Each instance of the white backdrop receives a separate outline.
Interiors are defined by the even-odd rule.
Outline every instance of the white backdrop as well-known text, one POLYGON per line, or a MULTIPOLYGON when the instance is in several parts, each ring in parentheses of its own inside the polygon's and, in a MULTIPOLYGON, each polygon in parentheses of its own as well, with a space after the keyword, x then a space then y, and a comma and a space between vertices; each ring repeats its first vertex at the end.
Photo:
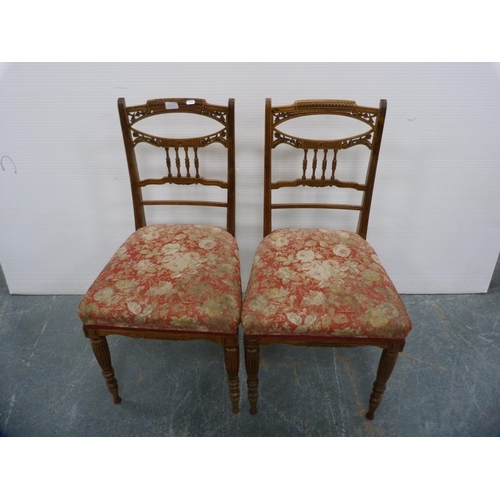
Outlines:
POLYGON ((356 100, 359 104, 377 106, 381 97, 389 102, 368 236, 401 293, 469 293, 486 291, 500 250, 500 80, 497 64, 477 63, 112 63, 25 63, 0 66, 0 262, 12 294, 83 294, 115 250, 134 229, 128 176, 116 105, 117 97, 125 97, 128 105, 141 104, 148 99, 164 97, 202 97, 213 103, 225 104, 230 96, 236 98, 237 238, 240 246, 243 285, 247 283, 252 257, 262 233, 262 188, 264 99, 270 96, 275 104, 288 104, 298 99, 333 98, 356 100))

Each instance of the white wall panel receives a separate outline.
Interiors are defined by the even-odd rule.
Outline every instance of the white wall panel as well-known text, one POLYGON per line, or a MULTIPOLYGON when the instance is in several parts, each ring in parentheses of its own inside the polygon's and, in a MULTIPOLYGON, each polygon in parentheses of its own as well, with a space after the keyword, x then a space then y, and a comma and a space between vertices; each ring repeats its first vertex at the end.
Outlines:
MULTIPOLYGON (((244 285, 248 279, 252 257, 262 233, 262 186, 264 98, 271 97, 276 104, 288 104, 297 99, 314 98, 354 99, 360 104, 377 106, 381 97, 388 100, 388 110, 368 235, 401 293, 470 293, 486 291, 500 250, 500 140, 500 78, 496 64, 336 63, 28 63, 3 65, 0 69, 0 158, 0 262, 12 293, 31 294, 83 293, 120 243, 133 231, 133 216, 127 171, 116 105, 117 97, 125 97, 129 105, 160 97, 200 97, 214 103, 226 103, 229 97, 236 98, 237 218, 237 237, 240 247, 244 285)), ((282 223, 294 223, 292 214, 282 223)))

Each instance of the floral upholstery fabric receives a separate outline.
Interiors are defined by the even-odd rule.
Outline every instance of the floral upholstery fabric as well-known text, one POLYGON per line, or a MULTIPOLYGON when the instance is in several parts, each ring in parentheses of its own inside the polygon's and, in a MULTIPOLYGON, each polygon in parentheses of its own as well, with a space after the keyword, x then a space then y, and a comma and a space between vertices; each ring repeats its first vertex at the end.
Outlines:
POLYGON ((296 229, 284 229, 275 231, 265 237, 257 249, 242 309, 242 324, 246 335, 289 335, 323 337, 393 338, 404 339, 411 329, 411 323, 401 299, 373 249, 365 240, 355 233, 345 231, 296 229))
POLYGON ((221 227, 180 224, 176 225, 156 225, 144 227, 133 233, 118 250, 90 288, 80 303, 78 311, 84 325, 204 332, 236 333, 240 317, 242 297, 238 248, 234 237, 221 227))

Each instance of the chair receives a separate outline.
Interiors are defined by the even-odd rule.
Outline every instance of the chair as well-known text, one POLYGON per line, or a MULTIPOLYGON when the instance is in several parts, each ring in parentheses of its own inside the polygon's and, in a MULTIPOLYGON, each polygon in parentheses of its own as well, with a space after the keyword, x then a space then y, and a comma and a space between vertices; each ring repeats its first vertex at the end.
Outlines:
POLYGON ((274 343, 301 346, 340 347, 375 346, 383 349, 366 416, 372 420, 381 399, 399 353, 403 350, 406 337, 411 329, 411 323, 402 301, 372 247, 366 240, 370 208, 386 110, 386 101, 381 99, 379 108, 363 107, 353 101, 331 100, 297 101, 292 105, 274 107, 267 98, 265 112, 264 237, 257 248, 242 308, 242 320, 250 413, 257 414, 258 380, 260 346, 274 343), (314 209, 323 215, 327 209, 338 209, 340 216, 354 215, 358 222, 356 232, 323 228, 315 229, 301 227, 272 230, 272 215, 278 209, 314 209), (314 140, 293 135, 283 129, 314 115, 319 119, 357 125, 357 133, 338 137, 329 130, 327 139, 314 140), (349 180, 347 174, 341 170, 341 159, 345 159, 351 169, 362 156, 366 157, 361 181, 349 180), (301 155, 297 164, 293 165, 289 151, 301 155), (334 198, 343 203, 327 203, 319 194, 334 198), (303 202, 304 191, 313 201, 303 202), (284 161, 276 162, 281 153, 286 155, 284 161), (276 179, 278 169, 284 179, 276 179), (296 193, 286 199, 286 191, 296 193), (281 202, 273 202, 279 193, 281 202), (311 188, 330 188, 325 191, 311 188))
POLYGON ((208 340, 221 344, 223 348, 233 414, 239 412, 239 361, 238 330, 242 299, 238 248, 235 238, 235 172, 234 99, 230 99, 227 106, 212 105, 201 99, 150 99, 146 104, 127 107, 124 98, 119 98, 118 108, 130 178, 136 230, 117 251, 84 296, 78 308, 85 335, 89 340, 115 403, 121 402, 107 342, 107 335, 120 335, 137 338, 172 340, 208 340), (224 208, 226 229, 216 226, 186 223, 146 224, 146 212, 179 210, 178 205, 203 207, 195 210, 223 213, 210 207, 224 208), (191 120, 199 120, 207 130, 211 124, 212 133, 186 138, 178 138, 178 120, 192 131, 194 126, 191 120), (187 199, 186 190, 205 190, 205 201, 187 199), (182 197, 176 200, 159 198, 175 188, 182 197), (169 119, 172 132, 166 137, 155 130, 166 130, 169 119), (220 159, 220 165, 204 164, 204 158, 209 160, 220 159), (221 180, 207 174, 222 171, 221 180), (157 153, 163 158, 158 162, 153 158, 157 153), (154 133, 145 132, 148 123, 154 133), (151 174, 160 165, 160 174, 151 174))

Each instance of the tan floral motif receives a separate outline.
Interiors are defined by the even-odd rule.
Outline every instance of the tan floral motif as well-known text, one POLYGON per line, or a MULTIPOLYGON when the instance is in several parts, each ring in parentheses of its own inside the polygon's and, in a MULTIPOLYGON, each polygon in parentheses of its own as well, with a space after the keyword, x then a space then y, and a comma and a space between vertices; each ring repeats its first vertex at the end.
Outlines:
POLYGON ((311 262, 315 259, 315 255, 313 251, 309 250, 301 250, 296 253, 296 259, 300 261, 305 263, 307 262, 311 262))
POLYGON ((304 335, 350 337, 405 338, 411 329, 411 323, 403 303, 373 248, 357 234, 345 231, 294 229, 282 229, 269 234, 258 247, 242 309, 242 324, 247 335, 304 335))
POLYGON ((147 226, 133 233, 115 254, 102 272, 91 286, 79 305, 78 313, 85 325, 120 327, 136 327, 165 330, 228 333, 236 333, 240 317, 241 303, 241 286, 238 248, 234 237, 221 228, 208 226, 179 224, 147 226))
POLYGON ((342 244, 337 244, 333 249, 334 254, 341 257, 348 257, 350 254, 350 250, 346 245, 342 244))
POLYGON ((205 250, 210 250, 215 247, 217 243, 216 242, 214 239, 210 238, 206 238, 202 240, 199 243, 200 248, 204 249, 205 250))

